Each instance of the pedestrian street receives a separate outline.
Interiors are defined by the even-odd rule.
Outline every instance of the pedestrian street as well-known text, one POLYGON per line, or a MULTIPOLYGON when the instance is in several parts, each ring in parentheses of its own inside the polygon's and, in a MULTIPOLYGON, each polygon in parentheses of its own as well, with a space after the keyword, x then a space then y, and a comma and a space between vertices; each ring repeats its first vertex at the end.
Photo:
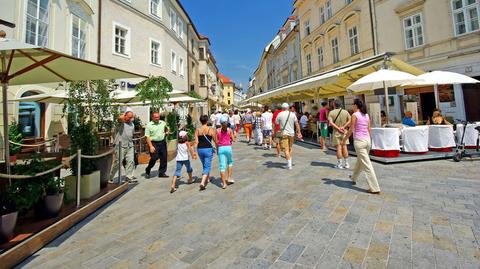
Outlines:
MULTIPOLYGON (((293 150, 293 170, 285 169, 286 160, 276 157, 274 150, 265 150, 258 146, 237 142, 234 146, 233 178, 237 182, 222 191, 218 170, 218 158, 214 157, 212 171, 212 181, 203 192, 199 192, 197 183, 186 185, 185 170, 177 192, 169 194, 170 178, 156 178, 158 165, 154 168, 150 179, 143 179, 144 165, 137 167, 138 185, 132 185, 129 191, 84 220, 18 266, 20 268, 323 268, 480 268, 480 193, 479 162, 467 160, 459 163, 447 160, 389 165, 373 164, 383 193, 379 195, 366 194, 366 180, 362 175, 354 187, 348 180, 349 170, 336 169, 334 152, 325 153, 316 148, 297 143, 293 150)), ((199 160, 193 160, 194 176, 200 177, 201 165, 199 160)), ((175 166, 175 160, 168 163, 167 174, 171 176, 175 166)), ((356 159, 352 156, 349 161, 354 165, 356 159)))

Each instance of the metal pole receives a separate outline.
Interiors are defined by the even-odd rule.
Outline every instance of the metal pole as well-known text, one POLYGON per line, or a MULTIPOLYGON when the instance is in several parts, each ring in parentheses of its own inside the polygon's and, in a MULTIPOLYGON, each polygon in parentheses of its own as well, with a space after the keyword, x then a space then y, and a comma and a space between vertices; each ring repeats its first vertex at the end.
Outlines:
POLYGON ((435 104, 437 109, 439 109, 439 93, 438 84, 436 84, 435 83, 434 88, 435 104))
POLYGON ((81 149, 78 149, 77 152, 77 183, 76 204, 77 208, 80 207, 81 190, 81 149))
MULTIPOLYGON (((8 87, 7 83, 3 83, 2 89, 3 105, 3 119, 4 127, 3 125, 4 141, 4 154, 6 169, 6 173, 9 175, 11 174, 9 152, 9 141, 8 120, 8 112, 7 95, 8 87)), ((9 177, 9 185, 11 185, 11 178, 9 177)))
POLYGON ((386 121, 388 125, 389 122, 389 103, 388 88, 387 88, 384 80, 383 83, 385 94, 385 98, 386 114, 386 121))
POLYGON ((121 172, 122 160, 121 155, 122 157, 122 143, 123 142, 119 141, 118 146, 119 147, 118 152, 118 157, 117 155, 118 161, 118 178, 117 183, 120 184, 121 182, 121 172))

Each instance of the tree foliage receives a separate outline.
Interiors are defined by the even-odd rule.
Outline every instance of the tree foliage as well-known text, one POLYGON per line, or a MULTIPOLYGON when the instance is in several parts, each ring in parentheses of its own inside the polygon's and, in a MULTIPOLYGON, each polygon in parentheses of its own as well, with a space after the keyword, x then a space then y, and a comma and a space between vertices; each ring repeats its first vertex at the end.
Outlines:
POLYGON ((169 80, 162 76, 152 76, 138 84, 136 87, 138 91, 138 95, 143 103, 146 104, 148 101, 150 104, 151 112, 160 112, 160 109, 164 106, 164 101, 169 98, 169 92, 173 91, 173 86, 169 80))

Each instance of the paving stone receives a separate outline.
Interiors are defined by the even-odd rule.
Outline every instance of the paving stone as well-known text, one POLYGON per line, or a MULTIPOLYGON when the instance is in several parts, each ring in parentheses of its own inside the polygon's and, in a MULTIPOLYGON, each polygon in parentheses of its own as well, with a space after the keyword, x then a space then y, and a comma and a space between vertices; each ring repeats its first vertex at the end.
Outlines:
POLYGON ((261 249, 254 247, 252 247, 242 254, 242 257, 246 258, 250 258, 254 259, 258 257, 258 256, 262 251, 261 249))
POLYGON ((291 263, 295 263, 298 258, 301 254, 305 248, 305 246, 294 244, 290 244, 287 248, 282 254, 279 259, 280 260, 291 263))

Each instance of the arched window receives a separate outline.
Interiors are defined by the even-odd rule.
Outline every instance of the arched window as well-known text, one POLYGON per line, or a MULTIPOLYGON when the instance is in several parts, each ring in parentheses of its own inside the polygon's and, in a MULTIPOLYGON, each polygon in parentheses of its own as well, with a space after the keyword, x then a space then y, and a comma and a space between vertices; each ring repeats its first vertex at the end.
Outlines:
MULTIPOLYGON (((19 123, 21 127, 22 133, 24 137, 41 137, 41 116, 42 110, 40 104, 36 102, 19 102, 19 113, 18 111, 19 118, 19 123)), ((25 97, 35 95, 39 93, 31 91, 27 91, 20 97, 25 97)))

